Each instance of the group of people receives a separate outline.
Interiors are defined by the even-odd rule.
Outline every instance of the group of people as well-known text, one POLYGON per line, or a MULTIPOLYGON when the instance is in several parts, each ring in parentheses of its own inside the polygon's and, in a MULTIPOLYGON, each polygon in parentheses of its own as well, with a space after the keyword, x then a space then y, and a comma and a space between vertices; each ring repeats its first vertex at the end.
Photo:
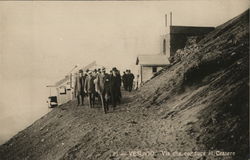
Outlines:
POLYGON ((121 103, 122 94, 121 93, 121 89, 122 83, 123 83, 125 90, 131 91, 132 90, 133 82, 131 82, 131 78, 127 78, 131 76, 128 76, 128 75, 132 74, 129 70, 125 71, 128 73, 125 81, 123 77, 121 77, 120 72, 115 66, 110 72, 109 74, 107 73, 105 68, 100 69, 94 69, 93 71, 89 70, 83 71, 84 70, 79 70, 79 72, 75 77, 74 94, 77 99, 78 106, 79 105, 83 105, 84 103, 84 98, 88 96, 88 100, 89 106, 90 108, 94 107, 96 98, 100 101, 103 107, 105 114, 109 109, 109 104, 111 104, 114 110, 115 106, 116 108, 117 103, 121 103))
POLYGON ((125 72, 123 72, 122 80, 124 89, 127 91, 131 92, 133 87, 133 82, 135 77, 134 76, 131 72, 131 71, 127 69, 125 72))

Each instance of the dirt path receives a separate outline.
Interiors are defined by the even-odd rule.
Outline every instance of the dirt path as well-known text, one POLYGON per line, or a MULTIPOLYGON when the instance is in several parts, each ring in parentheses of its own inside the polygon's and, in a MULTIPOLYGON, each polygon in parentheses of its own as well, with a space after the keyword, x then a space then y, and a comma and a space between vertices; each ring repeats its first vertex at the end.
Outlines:
POLYGON ((123 103, 113 112, 104 115, 102 108, 90 108, 83 106, 77 107, 75 100, 56 108, 24 130, 20 132, 5 144, 0 146, 0 159, 7 160, 57 160, 61 159, 70 160, 108 160, 112 159, 131 160, 135 159, 150 160, 154 159, 165 160, 237 160, 247 159, 248 155, 249 145, 246 140, 249 127, 248 119, 249 103, 249 91, 249 9, 241 15, 216 28, 199 42, 199 52, 187 49, 183 59, 143 85, 138 92, 123 92, 123 103), (235 153, 235 155, 223 156, 215 156, 213 152, 208 152, 208 149, 235 153), (204 152, 211 154, 204 156, 204 152), (196 81, 197 75, 200 75, 196 81))
MULTIPOLYGON (((168 119, 165 120, 158 116, 155 109, 148 109, 138 108, 137 104, 133 101, 134 97, 134 93, 123 92, 123 103, 116 108, 116 110, 105 115, 100 108, 89 109, 85 106, 76 108, 72 112, 75 116, 82 115, 81 119, 82 123, 88 124, 91 126, 85 136, 65 154, 64 159, 72 159, 85 157, 87 159, 147 159, 191 159, 187 157, 178 157, 177 153, 173 152, 186 152, 197 151, 197 146, 190 138, 185 129, 182 128, 179 121, 174 121, 174 123, 168 119), (168 156, 168 152, 172 154, 168 156)), ((197 159, 201 157, 198 155, 197 159)), ((194 160, 194 157, 190 158, 194 160)))
POLYGON ((192 118, 186 117, 190 121, 186 122, 178 118, 178 116, 171 116, 171 111, 168 112, 170 116, 162 115, 160 106, 149 108, 140 107, 140 103, 135 100, 136 93, 123 92, 123 102, 114 111, 104 114, 102 109, 99 105, 94 108, 89 108, 87 105, 83 106, 76 106, 76 100, 58 107, 10 140, 7 144, 0 147, 0 159, 31 159, 42 160, 47 159, 51 160, 62 159, 68 160, 83 159, 98 159, 102 160, 107 159, 120 159, 128 160, 139 159, 148 160, 157 159, 161 160, 170 159, 179 160, 192 159, 196 160, 210 159, 197 154, 195 156, 179 155, 181 153, 191 154, 194 151, 202 151, 202 145, 198 145, 195 134, 199 127, 190 129, 189 125, 192 124, 192 118))

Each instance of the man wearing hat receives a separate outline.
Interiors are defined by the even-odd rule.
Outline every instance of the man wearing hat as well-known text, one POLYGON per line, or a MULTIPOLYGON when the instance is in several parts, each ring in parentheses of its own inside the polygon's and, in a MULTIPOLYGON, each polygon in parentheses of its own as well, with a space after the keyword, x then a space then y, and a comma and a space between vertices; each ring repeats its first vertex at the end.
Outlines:
POLYGON ((87 73, 87 77, 86 77, 84 85, 84 89, 85 93, 87 93, 89 101, 89 106, 91 109, 94 105, 94 97, 95 99, 94 95, 95 91, 94 78, 91 71, 88 71, 87 73))
POLYGON ((131 92, 133 87, 134 76, 133 73, 132 74, 130 70, 128 70, 128 91, 131 92))
POLYGON ((81 102, 81 105, 85 104, 84 103, 84 90, 85 76, 83 74, 83 70, 79 70, 79 72, 80 73, 76 74, 75 81, 74 90, 74 94, 77 99, 77 103, 78 101, 77 105, 79 106, 81 102))
POLYGON ((114 67, 112 70, 112 74, 110 76, 110 88, 111 102, 114 110, 114 108, 115 108, 118 101, 119 101, 119 97, 120 93, 119 94, 120 82, 120 78, 118 74, 116 73, 118 72, 116 68, 114 67))
POLYGON ((118 81, 119 87, 117 88, 118 90, 118 94, 117 101, 120 105, 122 96, 121 92, 121 88, 122 80, 121 76, 120 71, 116 69, 116 73, 118 77, 117 79, 118 81))
POLYGON ((96 79, 96 83, 95 86, 96 84, 95 88, 96 86, 96 91, 98 94, 100 98, 101 103, 103 107, 105 113, 107 112, 108 108, 108 104, 107 99, 108 95, 109 91, 108 93, 109 83, 109 76, 110 75, 106 74, 106 71, 104 67, 103 66, 102 70, 100 69, 101 72, 97 75, 96 79))
POLYGON ((125 73, 124 71, 122 77, 123 86, 126 92, 128 89, 128 85, 127 81, 128 83, 127 76, 127 69, 125 73))

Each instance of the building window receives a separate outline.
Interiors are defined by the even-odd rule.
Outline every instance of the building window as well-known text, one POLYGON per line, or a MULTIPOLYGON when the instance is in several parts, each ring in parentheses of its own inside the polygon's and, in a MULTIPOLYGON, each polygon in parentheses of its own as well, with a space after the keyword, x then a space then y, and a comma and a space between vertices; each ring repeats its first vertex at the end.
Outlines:
POLYGON ((66 87, 63 86, 59 88, 59 91, 60 95, 65 94, 66 94, 66 87))
POLYGON ((166 39, 164 39, 163 42, 163 52, 165 56, 166 53, 166 39))
POLYGON ((157 72, 157 67, 152 67, 152 71, 153 73, 157 72))

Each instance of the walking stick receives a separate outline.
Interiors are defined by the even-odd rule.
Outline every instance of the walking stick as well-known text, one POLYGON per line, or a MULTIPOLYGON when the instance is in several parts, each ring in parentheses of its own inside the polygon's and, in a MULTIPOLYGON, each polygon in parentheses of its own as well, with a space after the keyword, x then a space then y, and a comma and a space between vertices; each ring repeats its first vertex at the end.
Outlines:
POLYGON ((92 108, 91 105, 91 96, 89 92, 88 96, 89 102, 89 107, 92 108))
POLYGON ((101 103, 105 114, 106 114, 106 108, 105 108, 102 94, 99 94, 101 99, 101 103))

